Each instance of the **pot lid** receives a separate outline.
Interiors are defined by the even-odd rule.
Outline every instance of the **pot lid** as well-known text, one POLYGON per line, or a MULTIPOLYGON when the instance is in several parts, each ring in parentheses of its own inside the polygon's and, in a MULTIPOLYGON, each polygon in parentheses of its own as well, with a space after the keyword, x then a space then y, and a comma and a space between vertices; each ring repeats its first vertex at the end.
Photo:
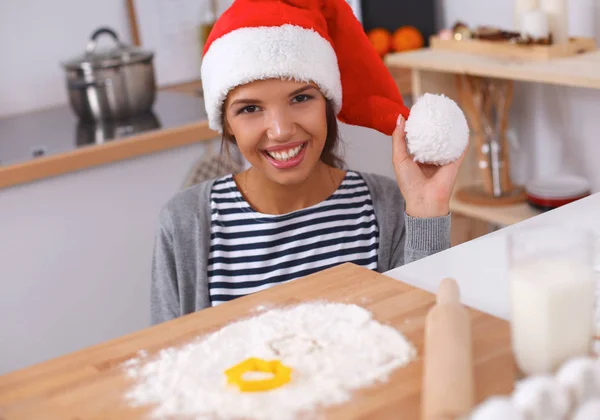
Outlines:
POLYGON ((63 63, 64 68, 75 70, 82 68, 90 68, 95 69, 113 67, 125 64, 131 64, 147 60, 153 58, 153 53, 148 51, 144 51, 134 46, 129 46, 122 43, 115 32, 109 28, 98 28, 92 35, 83 55, 74 58, 63 63), (97 39, 102 35, 110 35, 113 39, 115 43, 114 47, 107 49, 97 49, 97 39))

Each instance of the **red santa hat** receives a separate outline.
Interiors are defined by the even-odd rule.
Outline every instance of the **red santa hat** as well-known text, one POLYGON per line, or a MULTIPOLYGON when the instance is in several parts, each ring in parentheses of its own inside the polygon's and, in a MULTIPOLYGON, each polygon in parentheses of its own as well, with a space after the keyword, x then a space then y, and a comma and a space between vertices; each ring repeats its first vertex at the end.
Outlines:
POLYGON ((401 114, 408 120, 409 110, 404 103, 394 80, 370 42, 362 26, 345 0, 236 0, 216 22, 205 45, 201 73, 203 83, 204 97, 210 128, 222 133, 222 107, 229 91, 236 87, 253 81, 274 78, 284 78, 315 83, 320 89, 324 96, 332 101, 338 119, 344 123, 372 128, 388 135, 395 129, 397 118, 401 114))

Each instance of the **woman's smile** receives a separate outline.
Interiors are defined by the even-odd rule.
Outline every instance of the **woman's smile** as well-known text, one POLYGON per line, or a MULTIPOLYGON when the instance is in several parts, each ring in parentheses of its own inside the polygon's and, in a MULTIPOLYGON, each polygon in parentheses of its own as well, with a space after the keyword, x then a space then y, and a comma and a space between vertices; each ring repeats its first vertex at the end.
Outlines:
POLYGON ((266 149, 263 153, 271 165, 278 169, 288 169, 300 165, 304 159, 306 147, 308 142, 297 143, 291 143, 286 145, 276 146, 266 149))

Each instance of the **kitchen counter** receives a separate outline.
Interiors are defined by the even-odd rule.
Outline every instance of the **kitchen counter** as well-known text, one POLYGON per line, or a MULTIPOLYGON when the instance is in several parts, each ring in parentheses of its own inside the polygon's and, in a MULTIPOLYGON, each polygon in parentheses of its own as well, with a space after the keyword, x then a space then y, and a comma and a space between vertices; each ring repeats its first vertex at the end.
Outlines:
POLYGON ((592 230, 596 236, 596 268, 600 270, 600 194, 598 193, 586 198, 526 220, 421 260, 406 265, 390 271, 384 274, 430 292, 437 290, 439 282, 443 277, 451 277, 457 280, 461 291, 461 298, 463 303, 481 311, 508 320, 510 307, 508 281, 507 237, 509 233, 519 229, 542 225, 561 225, 592 230))
POLYGON ((0 188, 12 186, 92 167, 132 158, 215 138, 218 134, 208 128, 203 101, 191 84, 180 88, 176 87, 159 91, 152 112, 119 124, 89 125, 79 123, 74 113, 68 105, 16 116, 0 119, 0 188))

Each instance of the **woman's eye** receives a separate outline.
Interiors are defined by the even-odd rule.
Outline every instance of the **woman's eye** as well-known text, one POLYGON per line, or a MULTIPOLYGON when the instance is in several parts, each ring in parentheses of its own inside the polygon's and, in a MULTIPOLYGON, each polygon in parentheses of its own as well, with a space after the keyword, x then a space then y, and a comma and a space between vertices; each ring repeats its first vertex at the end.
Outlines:
POLYGON ((242 108, 238 111, 238 114, 247 113, 253 113, 257 111, 258 111, 258 106, 254 105, 249 105, 242 108))
POLYGON ((295 102, 304 102, 309 100, 313 98, 309 95, 301 94, 303 95, 297 95, 294 99, 295 102))

